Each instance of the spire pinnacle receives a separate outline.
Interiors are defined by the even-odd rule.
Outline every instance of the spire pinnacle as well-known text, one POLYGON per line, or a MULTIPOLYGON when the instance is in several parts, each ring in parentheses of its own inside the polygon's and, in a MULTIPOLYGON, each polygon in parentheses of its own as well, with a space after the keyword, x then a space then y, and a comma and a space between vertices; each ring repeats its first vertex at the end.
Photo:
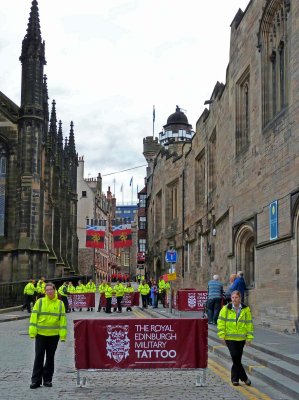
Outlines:
POLYGON ((70 126, 70 131, 68 143, 68 147, 69 155, 72 156, 76 156, 75 140, 74 135, 74 126, 73 121, 71 121, 70 126))
MULTIPOLYGON (((26 55, 31 55, 35 54, 38 55, 44 59, 45 53, 45 49, 44 42, 42 42, 39 15, 38 4, 36 0, 33 0, 30 13, 29 20, 27 27, 27 31, 22 43, 22 51, 20 61, 23 61, 26 55)), ((45 59, 44 64, 46 63, 45 59)))

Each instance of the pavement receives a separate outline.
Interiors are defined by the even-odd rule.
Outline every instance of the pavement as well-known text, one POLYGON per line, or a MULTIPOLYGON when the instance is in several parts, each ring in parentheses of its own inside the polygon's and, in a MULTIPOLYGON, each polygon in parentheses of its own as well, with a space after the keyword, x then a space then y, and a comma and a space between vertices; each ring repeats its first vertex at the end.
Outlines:
MULTIPOLYGON (((230 384, 229 374, 230 362, 224 356, 217 354, 217 349, 225 352, 225 347, 220 345, 217 341, 215 326, 209 326, 209 366, 207 370, 206 386, 196 387, 195 382, 199 372, 195 370, 116 370, 82 371, 81 376, 88 380, 84 387, 77 387, 77 372, 74 366, 74 355, 73 320, 80 318, 157 318, 175 318, 194 317, 189 313, 185 315, 170 314, 166 309, 161 308, 154 310, 150 308, 143 310, 136 306, 132 312, 124 312, 118 315, 84 311, 67 314, 68 318, 68 339, 66 343, 59 343, 55 360, 56 364, 52 388, 41 388, 34 390, 29 389, 30 380, 34 356, 34 341, 28 337, 28 319, 29 315, 26 311, 8 310, 0 315, 0 350, 1 357, 0 370, 0 400, 36 399, 40 400, 52 398, 62 400, 102 399, 109 400, 147 400, 156 399, 163 400, 218 399, 243 400, 247 399, 280 400, 299 399, 295 395, 283 394, 272 385, 255 375, 253 366, 250 377, 253 383, 251 387, 244 386, 234 387, 230 384)), ((257 349, 259 345, 263 350, 285 356, 287 360, 291 359, 298 360, 299 346, 298 336, 282 334, 257 327, 256 332, 255 342, 256 348, 252 347, 250 351, 261 352, 257 349)), ((275 356, 263 352, 263 358, 275 358, 275 356)), ((269 367, 255 367, 258 371, 269 367)), ((198 319, 198 313, 193 316, 198 319)))

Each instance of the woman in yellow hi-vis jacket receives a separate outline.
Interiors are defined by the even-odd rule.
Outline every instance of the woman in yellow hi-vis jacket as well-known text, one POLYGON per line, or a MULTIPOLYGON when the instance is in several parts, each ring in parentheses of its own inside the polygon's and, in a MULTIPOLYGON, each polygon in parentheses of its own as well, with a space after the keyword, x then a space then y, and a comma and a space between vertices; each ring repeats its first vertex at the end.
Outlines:
POLYGON ((57 298, 57 293, 54 284, 48 282, 45 287, 45 297, 38 299, 34 306, 31 315, 29 327, 29 334, 30 338, 35 338, 35 357, 30 388, 33 389, 40 387, 43 380, 43 385, 47 387, 52 387, 52 379, 54 372, 54 360, 55 354, 59 340, 64 341, 66 340, 67 330, 67 324, 64 303, 57 298), (45 353, 46 355, 46 362, 44 363, 45 353))
POLYGON ((230 353, 233 363, 231 370, 231 381, 234 386, 239 386, 239 380, 243 381, 247 386, 251 385, 251 381, 248 378, 242 364, 242 360, 243 350, 245 343, 248 345, 254 337, 253 335, 254 331, 250 308, 241 302, 241 294, 237 291, 233 291, 231 295, 231 300, 232 302, 222 308, 217 321, 218 333, 219 338, 225 341, 230 353))

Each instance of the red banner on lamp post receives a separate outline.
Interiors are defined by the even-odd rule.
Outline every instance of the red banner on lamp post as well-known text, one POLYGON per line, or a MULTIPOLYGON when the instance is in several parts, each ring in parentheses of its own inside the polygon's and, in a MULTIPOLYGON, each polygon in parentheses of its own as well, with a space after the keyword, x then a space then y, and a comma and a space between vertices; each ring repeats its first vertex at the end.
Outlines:
POLYGON ((208 352, 208 345, 207 336, 208 332, 207 319, 169 319, 165 320, 157 319, 128 319, 124 320, 114 319, 87 319, 74 321, 75 352, 75 369, 109 369, 114 368, 118 369, 127 368, 135 369, 154 368, 207 368, 208 352))

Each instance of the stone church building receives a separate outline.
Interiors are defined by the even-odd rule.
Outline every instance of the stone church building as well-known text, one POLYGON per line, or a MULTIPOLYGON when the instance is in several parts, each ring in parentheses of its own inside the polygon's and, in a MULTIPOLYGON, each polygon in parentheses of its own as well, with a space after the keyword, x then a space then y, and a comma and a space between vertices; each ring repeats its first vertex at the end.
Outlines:
POLYGON ((44 276, 48 279, 73 275, 78 272, 78 242, 76 230, 77 224, 77 195, 76 190, 77 158, 74 135, 74 127, 71 121, 68 138, 63 139, 62 122, 57 123, 55 100, 52 104, 52 109, 49 117, 47 80, 44 74, 45 58, 45 43, 42 41, 37 0, 33 0, 27 30, 22 45, 20 60, 22 65, 21 102, 20 107, 14 103, 0 91, 0 282, 14 282, 44 276))
POLYGON ((231 273, 243 270, 248 289, 246 301, 252 307, 255 323, 291 333, 299 331, 299 117, 299 2, 295 0, 251 0, 244 12, 239 9, 231 24, 230 54, 225 83, 216 83, 211 96, 197 122, 193 136, 186 115, 178 108, 169 118, 159 139, 150 137, 144 138, 144 155, 148 163, 147 174, 147 224, 148 228, 147 271, 150 276, 158 276, 169 269, 165 261, 165 251, 174 247, 178 254, 176 287, 195 287, 204 290, 214 273, 218 273, 226 287, 231 273))

